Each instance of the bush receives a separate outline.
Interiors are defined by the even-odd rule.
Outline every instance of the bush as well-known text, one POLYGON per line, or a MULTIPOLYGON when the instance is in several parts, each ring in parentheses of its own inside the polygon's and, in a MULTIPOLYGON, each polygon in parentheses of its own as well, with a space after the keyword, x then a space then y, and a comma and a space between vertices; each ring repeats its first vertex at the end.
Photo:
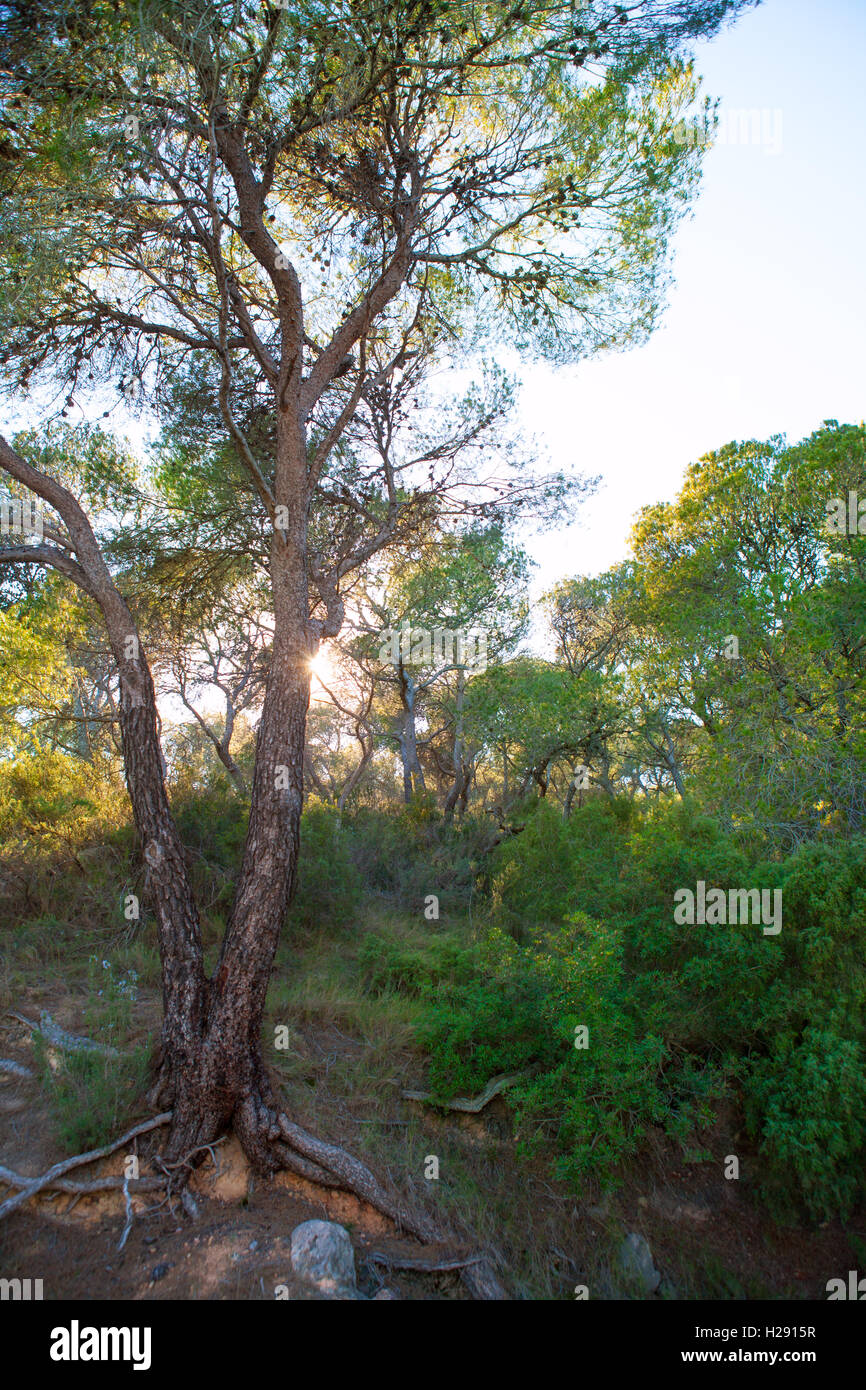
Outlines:
POLYGON ((543 1142, 555 1148, 559 1175, 576 1180, 587 1174, 609 1179, 615 1165, 635 1150, 650 1123, 681 1137, 692 1125, 712 1118, 706 1101, 716 1090, 716 1077, 696 1076, 692 1066, 663 1067, 671 1059, 664 1039, 644 1028, 624 971, 621 934, 615 929, 576 913, 559 933, 549 933, 542 945, 520 946, 494 929, 480 955, 476 977, 445 991, 429 1010, 422 1036, 431 1053, 430 1080, 434 1093, 443 1099, 480 1090, 496 1073, 528 1073, 509 1093, 523 1152, 534 1152, 543 1142))
POLYGON ((475 957, 472 977, 439 990, 424 1027, 432 1087, 442 1098, 479 1090, 497 1073, 530 1069, 531 1075, 509 1092, 524 1149, 552 1144, 559 1172, 576 1180, 588 1173, 607 1178, 653 1124, 688 1145, 694 1132, 713 1120, 713 1101, 734 1085, 759 1156, 757 1186, 778 1217, 847 1215, 866 1192, 866 841, 808 843, 786 860, 760 863, 710 819, 680 805, 647 815, 596 801, 565 820, 544 806, 531 816, 523 833, 498 848, 490 876, 489 941, 475 957), (673 920, 674 892, 700 879, 711 885, 782 889, 783 925, 779 936, 764 936, 759 925, 679 926, 673 920), (588 1050, 575 1050, 573 1030, 581 1022, 590 1029, 588 1050))
POLYGON ((365 988, 375 994, 398 993, 417 998, 434 999, 442 984, 455 979, 472 978, 476 954, 470 949, 462 948, 453 937, 437 935, 429 938, 421 945, 404 944, 378 932, 368 932, 364 937, 359 950, 358 957, 365 988))

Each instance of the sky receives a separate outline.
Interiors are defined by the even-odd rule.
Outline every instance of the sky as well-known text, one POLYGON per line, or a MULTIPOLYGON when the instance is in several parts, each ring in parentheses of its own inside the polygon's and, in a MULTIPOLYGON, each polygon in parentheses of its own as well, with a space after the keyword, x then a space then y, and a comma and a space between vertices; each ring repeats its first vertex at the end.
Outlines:
POLYGON ((577 522, 526 542, 537 565, 531 588, 535 599, 561 577, 599 572, 627 557, 632 521, 641 506, 675 497, 689 463, 725 443, 783 433, 794 442, 829 418, 858 423, 866 417, 866 178, 866 103, 861 99, 866 63, 866 0, 765 0, 696 51, 706 94, 719 100, 719 141, 705 153, 702 183, 690 215, 671 242, 673 282, 660 326, 644 346, 560 368, 523 364, 522 425, 554 467, 602 477, 598 493, 581 507, 577 522), (735 112, 751 112, 742 131, 735 112))
POLYGON ((539 566, 532 585, 536 595, 564 576, 599 572, 627 557, 632 518, 643 504, 674 499, 689 463, 728 442, 785 433, 792 442, 812 432, 826 419, 860 423, 866 415, 866 178, 866 102, 862 99, 866 58, 866 0, 767 0, 696 52, 705 92, 720 101, 720 140, 706 152, 700 195, 672 243, 674 283, 660 327, 645 346, 563 368, 524 368, 523 427, 544 444, 555 467, 603 476, 600 490, 582 507, 576 524, 530 542, 528 547, 539 566), (745 143, 733 111, 761 112, 748 126, 745 143))

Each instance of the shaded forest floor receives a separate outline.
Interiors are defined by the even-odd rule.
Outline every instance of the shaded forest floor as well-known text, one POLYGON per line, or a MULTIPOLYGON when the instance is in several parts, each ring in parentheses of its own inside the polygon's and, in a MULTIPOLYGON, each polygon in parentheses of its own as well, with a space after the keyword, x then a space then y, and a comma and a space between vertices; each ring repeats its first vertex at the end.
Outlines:
MULTIPOLYGON (((477 1116, 439 1110, 403 1098, 403 1089, 424 1089, 425 1064, 414 1037, 415 1002, 402 996, 372 996, 364 988, 356 948, 364 928, 338 937, 315 933, 282 949, 270 994, 268 1026, 275 1040, 265 1052, 289 1114, 324 1138, 344 1144, 452 1229, 459 1240, 489 1249, 513 1298, 573 1299, 575 1285, 586 1285, 591 1299, 637 1298, 618 1265, 619 1246, 630 1231, 644 1235, 663 1278, 656 1299, 826 1299, 826 1281, 861 1265, 866 1247, 866 1217, 817 1227, 779 1227, 751 1198, 747 1176, 735 1182, 723 1178, 725 1154, 737 1152, 748 1170, 748 1148, 732 1104, 720 1108, 714 1130, 699 1137, 704 1158, 692 1161, 660 1134, 620 1171, 618 1188, 605 1197, 591 1184, 578 1194, 553 1178, 546 1159, 518 1157, 506 1100, 498 1096, 477 1116), (439 1180, 424 1178, 428 1157, 439 1158, 439 1180)), ((311 1218, 336 1220, 347 1227, 355 1245, 359 1292, 368 1298, 453 1299, 467 1296, 456 1272, 423 1273, 389 1268, 384 1258, 422 1254, 416 1243, 399 1237, 386 1219, 352 1197, 324 1191, 285 1173, 270 1182, 251 1175, 234 1139, 217 1147, 192 1180, 198 1215, 189 1217, 177 1204, 144 1214, 144 1195, 124 1248, 117 1250, 125 1222, 122 1194, 38 1197, 0 1223, 0 1275, 43 1279, 45 1298, 273 1299, 315 1296, 291 1276, 290 1239, 294 1226, 311 1218)), ((30 1068, 32 1076, 0 1078, 0 1164, 36 1176, 63 1155, 109 1140, 145 1113, 140 1108, 142 1069, 133 1064, 117 1092, 90 1075, 64 1088, 62 1072, 52 1071, 26 1027, 6 1012, 10 1008, 36 1021, 43 1009, 72 1033, 92 1034, 100 1008, 114 1010, 112 1039, 134 1057, 144 1058, 159 1021, 156 962, 136 936, 109 952, 115 973, 137 968, 136 1000, 126 1010, 93 995, 93 963, 80 939, 71 959, 56 933, 32 933, 17 956, 6 962, 0 1024, 0 1055, 30 1068)), ((87 1177, 123 1171, 120 1153, 87 1170, 87 1177)))

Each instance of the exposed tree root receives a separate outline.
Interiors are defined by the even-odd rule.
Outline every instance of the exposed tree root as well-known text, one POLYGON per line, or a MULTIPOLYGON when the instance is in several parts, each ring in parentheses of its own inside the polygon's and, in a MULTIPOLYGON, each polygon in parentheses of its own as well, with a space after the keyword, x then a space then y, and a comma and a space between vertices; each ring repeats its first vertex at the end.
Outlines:
POLYGON ((445 1109, 467 1113, 478 1113, 485 1108, 495 1096, 530 1074, 529 1070, 514 1074, 501 1074, 493 1078, 479 1095, 473 1098, 457 1097, 447 1101, 437 1099, 431 1092, 420 1092, 404 1090, 402 1094, 405 1099, 426 1103, 445 1109))
POLYGON ((439 1259, 434 1258, 426 1259, 395 1255, 380 1251, 367 1251, 364 1258, 371 1263, 385 1265, 391 1268, 433 1273, 457 1270, 479 1263, 484 1257, 480 1255, 439 1259))
POLYGON ((56 1164, 40 1177, 25 1180, 26 1184, 21 1190, 0 1204, 0 1220, 40 1191, 53 1185, 55 1179, 61 1178, 68 1172, 107 1156, 139 1136, 169 1123, 172 1117, 171 1112, 164 1113, 133 1127, 118 1139, 105 1146, 64 1160, 56 1164))
POLYGON ((315 1138, 282 1114, 278 1118, 279 1130, 287 1146, 337 1179, 337 1185, 359 1197, 390 1218, 398 1227, 424 1242, 439 1242, 444 1238, 436 1225, 426 1214, 410 1209, 388 1193, 370 1170, 360 1161, 343 1149, 315 1138))
POLYGON ((23 1078, 31 1078, 33 1075, 32 1069, 11 1059, 4 1058, 0 1058, 0 1072, 23 1078))
MULTIPOLYGON (((122 1190, 126 1179, 121 1176, 107 1176, 98 1179, 82 1180, 59 1178, 46 1182, 41 1190, 79 1195, 87 1195, 105 1191, 122 1190)), ((34 1180, 0 1164, 0 1182, 14 1188, 25 1189, 34 1180)), ((158 1177, 135 1179, 134 1192, 161 1190, 165 1188, 165 1179, 158 1177)))
POLYGON ((455 1251, 453 1234, 442 1230, 431 1217, 406 1203, 386 1188, 366 1165, 343 1148, 318 1138, 306 1131, 270 1102, 271 1090, 265 1075, 260 1075, 257 1090, 247 1095, 234 1111, 232 1125, 246 1156, 257 1171, 271 1175, 281 1170, 287 1170, 317 1185, 350 1193, 387 1217, 397 1228, 425 1244, 451 1247, 454 1257, 461 1259, 461 1278, 474 1298, 499 1300, 507 1297, 487 1257, 481 1253, 469 1263, 463 1252, 455 1251))
MULTIPOLYGON (((245 1153, 256 1169, 272 1174, 284 1168, 314 1183, 353 1194, 393 1221, 396 1227, 426 1244, 454 1247, 454 1240, 425 1213, 415 1210, 387 1191, 367 1166, 344 1149, 313 1136, 259 1098, 247 1097, 234 1114, 234 1127, 245 1153)), ((130 1224, 130 1192, 167 1189, 169 1195, 182 1191, 201 1154, 213 1151, 216 1139, 198 1143, 179 1160, 167 1163, 158 1154, 153 1161, 164 1176, 131 1180, 119 1176, 77 1181, 65 1177, 69 1172, 111 1154, 139 1136, 171 1123, 173 1112, 166 1112, 139 1124, 105 1147, 63 1160, 39 1177, 31 1180, 0 1166, 0 1180, 20 1189, 0 1205, 0 1220, 42 1190, 54 1189, 79 1195, 113 1189, 123 1190, 126 1205, 128 1234, 130 1224)), ((487 1257, 481 1253, 453 1253, 401 1264, 398 1257, 386 1257, 397 1267, 428 1270, 459 1269, 467 1289, 478 1299, 503 1299, 507 1297, 487 1257)))
MULTIPOLYGON (((453 1245, 453 1240, 426 1214, 410 1208, 387 1192, 369 1169, 355 1157, 343 1149, 315 1138, 280 1113, 275 1119, 283 1143, 279 1146, 284 1158, 293 1151, 293 1159, 300 1155, 304 1163, 329 1176, 328 1184, 351 1192, 391 1219, 399 1229, 407 1232, 426 1244, 453 1245)), ((480 1253, 474 1256, 458 1257, 462 1280, 474 1298, 486 1300, 505 1300, 507 1296, 488 1258, 480 1253)))

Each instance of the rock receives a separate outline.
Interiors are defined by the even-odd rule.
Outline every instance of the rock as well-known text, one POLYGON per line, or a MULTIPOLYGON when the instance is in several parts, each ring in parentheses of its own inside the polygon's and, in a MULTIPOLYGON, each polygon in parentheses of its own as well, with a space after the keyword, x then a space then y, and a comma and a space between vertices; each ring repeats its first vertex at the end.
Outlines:
POLYGON ((339 1224, 318 1220, 310 1220, 293 1229, 291 1240, 291 1259, 294 1272, 300 1278, 314 1285, 325 1296, 347 1299, 357 1298, 354 1252, 348 1232, 339 1224))
POLYGON ((168 1274, 170 1267, 169 1263, 160 1263, 154 1267, 151 1273, 151 1282, 158 1282, 168 1274))
POLYGON ((199 1214, 198 1207, 191 1193, 185 1187, 181 1193, 181 1204, 189 1219, 196 1219, 199 1214))
POLYGON ((645 1294, 651 1294, 656 1291, 661 1281, 661 1273, 655 1269, 650 1249, 645 1239, 637 1233, 630 1233, 623 1242, 620 1248, 619 1257, 620 1266, 627 1277, 637 1283, 645 1294))
POLYGON ((374 1295, 372 1301, 389 1301, 398 1300, 399 1296, 395 1293, 386 1287, 383 1287, 374 1295))

